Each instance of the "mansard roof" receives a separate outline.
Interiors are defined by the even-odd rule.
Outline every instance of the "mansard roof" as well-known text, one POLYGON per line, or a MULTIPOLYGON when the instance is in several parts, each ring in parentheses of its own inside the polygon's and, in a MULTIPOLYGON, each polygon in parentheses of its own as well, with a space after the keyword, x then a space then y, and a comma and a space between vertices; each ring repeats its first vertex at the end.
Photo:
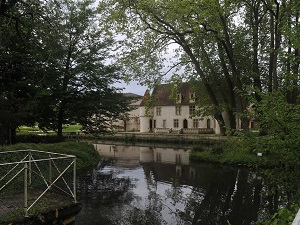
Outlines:
MULTIPOLYGON (((191 83, 181 83, 177 85, 177 87, 173 84, 161 84, 154 87, 152 94, 152 98, 151 105, 154 106, 162 106, 183 105, 190 105, 189 93, 193 92, 191 83), (175 93, 181 94, 181 99, 180 103, 175 101, 174 96, 175 97, 174 95, 172 99, 172 89, 174 89, 175 93)), ((149 99, 150 98, 150 94, 149 90, 147 90, 144 95, 141 105, 142 106, 146 105, 146 103, 149 99)))

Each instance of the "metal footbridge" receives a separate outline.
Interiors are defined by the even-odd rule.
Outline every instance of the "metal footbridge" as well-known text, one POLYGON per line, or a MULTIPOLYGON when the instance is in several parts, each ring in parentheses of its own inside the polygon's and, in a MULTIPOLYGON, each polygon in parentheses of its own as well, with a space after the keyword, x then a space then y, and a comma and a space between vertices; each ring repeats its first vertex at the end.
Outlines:
POLYGON ((76 157, 71 155, 27 149, 27 150, 6 151, 0 152, 0 224, 18 224, 18 221, 31 220, 40 220, 45 222, 45 213, 54 212, 56 221, 59 216, 58 210, 77 204, 76 193, 76 157))

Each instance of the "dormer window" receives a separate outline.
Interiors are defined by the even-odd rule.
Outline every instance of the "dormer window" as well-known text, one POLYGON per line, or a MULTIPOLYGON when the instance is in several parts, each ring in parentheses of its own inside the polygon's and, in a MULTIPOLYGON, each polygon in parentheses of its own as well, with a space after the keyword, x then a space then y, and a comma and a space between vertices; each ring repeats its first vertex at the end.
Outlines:
POLYGON ((181 103, 182 101, 182 94, 181 93, 177 93, 176 99, 176 103, 181 103))
POLYGON ((162 112, 161 107, 156 107, 156 114, 157 116, 161 116, 161 110, 162 112))
POLYGON ((190 103, 194 103, 195 101, 195 92, 190 92, 189 95, 189 101, 190 103))

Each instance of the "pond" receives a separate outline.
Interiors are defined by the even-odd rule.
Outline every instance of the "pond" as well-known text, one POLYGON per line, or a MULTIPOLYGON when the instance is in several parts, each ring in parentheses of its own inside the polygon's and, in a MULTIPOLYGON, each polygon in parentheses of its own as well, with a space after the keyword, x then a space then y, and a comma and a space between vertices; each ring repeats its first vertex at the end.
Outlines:
POLYGON ((244 225, 255 224, 256 221, 274 213, 280 206, 284 206, 287 202, 287 194, 272 191, 272 187, 259 172, 245 168, 234 167, 203 163, 204 164, 192 164, 189 160, 190 149, 184 146, 169 147, 147 146, 131 146, 111 144, 95 144, 95 148, 105 159, 101 164, 79 177, 77 182, 78 198, 83 207, 81 212, 76 217, 76 225, 96 225, 101 224, 112 225, 146 224, 151 225, 170 224, 229 225, 244 225))

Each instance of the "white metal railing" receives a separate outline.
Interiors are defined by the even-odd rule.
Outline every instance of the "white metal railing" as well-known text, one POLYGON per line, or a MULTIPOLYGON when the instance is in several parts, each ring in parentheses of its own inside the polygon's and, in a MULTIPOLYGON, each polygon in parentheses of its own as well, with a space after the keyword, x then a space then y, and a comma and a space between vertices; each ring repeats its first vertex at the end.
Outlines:
POLYGON ((299 209, 293 221, 292 225, 300 225, 300 209, 299 209))
POLYGON ((4 189, 8 190, 12 189, 14 180, 19 179, 20 181, 20 176, 24 175, 23 194, 24 216, 29 217, 29 212, 46 193, 53 188, 71 197, 75 203, 77 202, 76 197, 76 156, 51 152, 47 152, 28 149, 29 150, 5 151, 0 153, 0 171, 2 171, 0 174, 0 196, 4 189), (34 199, 29 202, 28 199, 28 187, 34 188, 33 182, 40 183, 42 184, 42 192, 37 195, 34 199), (71 184, 68 183, 64 176, 67 172, 72 178, 71 184), (60 181, 61 185, 57 185, 58 181, 60 181), (35 180, 32 179, 34 175, 35 180))

